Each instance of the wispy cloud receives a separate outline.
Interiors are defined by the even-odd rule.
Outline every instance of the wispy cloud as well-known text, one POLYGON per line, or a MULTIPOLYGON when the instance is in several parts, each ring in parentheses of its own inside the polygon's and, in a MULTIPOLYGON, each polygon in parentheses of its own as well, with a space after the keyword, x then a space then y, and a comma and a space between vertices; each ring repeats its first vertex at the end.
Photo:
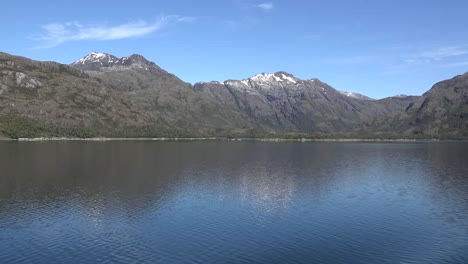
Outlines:
POLYGON ((107 25, 85 24, 78 22, 55 23, 47 24, 42 26, 42 32, 30 38, 39 43, 37 48, 51 48, 67 42, 75 41, 94 40, 102 41, 132 38, 144 36, 160 30, 169 24, 189 22, 193 22, 196 18, 178 16, 172 15, 174 16, 165 16, 152 23, 149 23, 143 20, 117 25, 107 25))
POLYGON ((274 4, 270 2, 266 3, 262 3, 255 6, 265 11, 269 11, 273 9, 274 9, 274 4))
POLYGON ((446 59, 459 56, 468 55, 468 49, 460 47, 454 46, 444 47, 432 50, 422 52, 418 54, 410 56, 405 61, 409 64, 422 64, 436 62, 446 59))
POLYGON ((176 18, 175 21, 178 22, 192 23, 196 21, 197 21, 197 17, 183 16, 172 16, 176 18))

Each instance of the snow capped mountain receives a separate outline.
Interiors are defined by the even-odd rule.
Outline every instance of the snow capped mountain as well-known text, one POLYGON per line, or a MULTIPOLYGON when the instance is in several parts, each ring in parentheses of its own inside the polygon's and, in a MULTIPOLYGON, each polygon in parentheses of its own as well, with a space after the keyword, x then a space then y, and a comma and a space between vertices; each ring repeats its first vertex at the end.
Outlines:
POLYGON ((360 122, 374 116, 382 115, 389 111, 400 107, 397 102, 383 102, 381 107, 377 101, 355 93, 342 93, 316 78, 304 80, 296 77, 286 72, 277 72, 275 73, 262 73, 243 80, 227 80, 222 84, 214 82, 206 83, 198 83, 193 86, 196 91, 216 96, 217 100, 227 103, 235 102, 234 107, 239 109, 253 120, 271 129, 284 129, 288 131, 337 131, 349 126, 354 122, 360 122), (364 100, 372 100, 371 104, 363 101, 364 100), (337 118, 337 116, 347 118, 345 119, 337 118))
POLYGON ((94 51, 82 58, 70 64, 72 66, 81 70, 86 71, 95 71, 99 70, 103 68, 110 68, 116 66, 123 67, 133 66, 139 68, 148 70, 148 68, 152 66, 156 66, 155 64, 149 61, 141 55, 135 54, 128 57, 117 58, 116 56, 110 54, 97 52, 94 51))
POLYGON ((108 59, 112 57, 114 57, 110 55, 105 53, 101 53, 95 52, 93 50, 93 52, 73 63, 74 64, 83 64, 91 62, 102 62, 100 61, 106 58, 108 59))
POLYGON ((156 105, 161 107, 164 116, 171 116, 170 120, 176 120, 181 117, 177 114, 179 109, 184 109, 184 114, 193 111, 205 111, 199 100, 211 103, 207 105, 217 105, 211 108, 215 114, 223 110, 224 115, 211 119, 205 126, 209 127, 213 121, 222 123, 235 118, 239 124, 245 125, 251 122, 267 129, 286 131, 339 131, 365 120, 407 107, 407 103, 397 100, 386 100, 381 102, 356 93, 340 92, 318 79, 300 79, 289 73, 282 71, 274 73, 261 73, 242 80, 228 80, 222 83, 216 81, 195 83, 193 86, 166 72, 140 55, 132 55, 128 57, 118 58, 108 54, 94 52, 75 62, 72 66, 84 70, 89 76, 96 77, 114 90, 131 93, 136 96, 139 103, 150 109, 156 105), (158 93, 158 99, 146 101, 158 93), (188 98, 190 104, 182 98, 188 98), (181 90, 185 96, 181 97, 181 90))
POLYGON ((351 98, 362 100, 376 100, 374 99, 369 97, 358 93, 349 92, 345 91, 340 91, 341 94, 351 98))
POLYGON ((106 65, 111 64, 120 60, 116 57, 112 55, 105 53, 101 53, 93 51, 94 52, 92 52, 86 56, 72 63, 72 65, 81 65, 97 63, 101 65, 102 66, 106 65))

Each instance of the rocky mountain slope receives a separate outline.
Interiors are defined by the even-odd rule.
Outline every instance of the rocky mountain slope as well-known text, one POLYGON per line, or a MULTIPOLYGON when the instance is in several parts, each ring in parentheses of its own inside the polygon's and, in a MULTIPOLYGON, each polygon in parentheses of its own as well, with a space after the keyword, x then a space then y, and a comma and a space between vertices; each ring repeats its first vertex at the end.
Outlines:
POLYGON ((0 52, 0 136, 17 137, 42 136, 146 136, 150 137, 171 136, 259 136, 270 134, 287 134, 294 133, 331 136, 335 135, 351 137, 362 135, 369 137, 385 135, 410 137, 448 135, 452 137, 466 136, 466 94, 468 87, 465 79, 460 77, 455 81, 442 82, 421 97, 400 96, 376 100, 357 94, 338 91, 318 79, 301 80, 286 72, 279 72, 272 74, 263 73, 243 80, 228 80, 223 83, 213 82, 190 84, 165 71, 139 54, 118 58, 109 54, 93 52, 70 65, 64 65, 52 62, 38 62, 0 52))
POLYGON ((0 126, 6 127, 3 133, 8 136, 15 133, 19 136, 28 136, 32 134, 49 135, 50 133, 83 136, 182 136, 191 135, 196 136, 212 134, 216 131, 228 131, 234 133, 250 129, 250 125, 240 112, 231 112, 217 101, 193 90, 191 85, 166 72, 153 63, 138 55, 132 55, 117 65, 112 63, 113 56, 104 56, 96 53, 86 56, 87 60, 83 59, 80 67, 63 65, 52 62, 38 62, 0 52, 0 126), (30 120, 36 123, 31 133, 23 133, 21 126, 30 125, 30 120))
POLYGON ((59 135, 64 133, 72 135, 83 136, 91 135, 91 131, 98 131, 103 134, 108 131, 114 131, 117 123, 128 127, 152 124, 155 120, 141 113, 141 107, 128 100, 121 94, 115 91, 98 79, 94 78, 79 70, 69 66, 51 62, 39 62, 20 57, 13 56, 0 52, 0 128, 3 134, 9 136, 35 136, 55 134, 59 135))
POLYGON ((405 110, 383 119, 378 119, 367 127, 377 132, 388 131, 405 135, 421 135, 426 137, 461 138, 468 138, 468 72, 448 80, 442 81, 436 84, 427 92, 420 97, 415 98, 405 110))
POLYGON ((212 92, 229 90, 230 96, 226 93, 224 101, 229 102, 234 101, 240 111, 247 114, 251 120, 268 130, 283 132, 310 133, 349 133, 364 121, 373 119, 404 110, 413 98, 396 98, 380 100, 363 100, 345 95, 317 79, 301 80, 286 72, 278 72, 273 74, 263 73, 244 80, 229 80, 222 83, 201 83, 195 84, 196 91, 207 89, 212 92))
POLYGON ((99 80, 112 90, 126 97, 131 102, 141 108, 140 112, 156 120, 161 120, 172 128, 182 131, 188 131, 189 133, 212 134, 216 132, 221 134, 231 132, 241 132, 253 127, 244 113, 237 111, 226 103, 222 103, 216 98, 197 91, 191 84, 184 82, 174 75, 163 70, 153 62, 148 61, 142 55, 133 55, 118 59, 111 55, 93 52, 89 55, 71 64, 72 67, 82 70, 90 76, 99 80))

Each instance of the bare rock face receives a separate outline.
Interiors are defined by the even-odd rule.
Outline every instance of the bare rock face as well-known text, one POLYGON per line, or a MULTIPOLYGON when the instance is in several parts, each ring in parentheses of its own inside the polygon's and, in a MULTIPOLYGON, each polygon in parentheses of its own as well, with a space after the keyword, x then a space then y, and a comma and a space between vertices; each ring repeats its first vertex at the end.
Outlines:
POLYGON ((1 78, 3 82, 2 86, 2 90, 7 90, 9 86, 10 87, 23 88, 28 89, 32 89, 30 90, 36 89, 42 86, 42 84, 39 80, 32 78, 26 74, 22 72, 4 70, 0 72, 0 78, 1 78))

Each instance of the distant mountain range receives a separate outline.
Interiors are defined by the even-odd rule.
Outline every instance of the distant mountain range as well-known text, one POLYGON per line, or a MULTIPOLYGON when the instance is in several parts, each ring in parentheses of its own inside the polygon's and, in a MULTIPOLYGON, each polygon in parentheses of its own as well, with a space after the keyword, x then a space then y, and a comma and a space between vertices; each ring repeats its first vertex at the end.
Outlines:
POLYGON ((208 136, 231 137, 337 137, 360 138, 468 138, 468 73, 440 82, 422 96, 397 96, 376 100, 360 94, 338 91, 318 79, 301 80, 286 72, 264 73, 242 80, 228 80, 224 82, 202 82, 192 85, 167 72, 140 55, 118 58, 109 54, 93 52, 69 65, 52 62, 41 62, 0 52, 0 137, 48 137, 57 136, 80 137, 201 137, 208 136))

